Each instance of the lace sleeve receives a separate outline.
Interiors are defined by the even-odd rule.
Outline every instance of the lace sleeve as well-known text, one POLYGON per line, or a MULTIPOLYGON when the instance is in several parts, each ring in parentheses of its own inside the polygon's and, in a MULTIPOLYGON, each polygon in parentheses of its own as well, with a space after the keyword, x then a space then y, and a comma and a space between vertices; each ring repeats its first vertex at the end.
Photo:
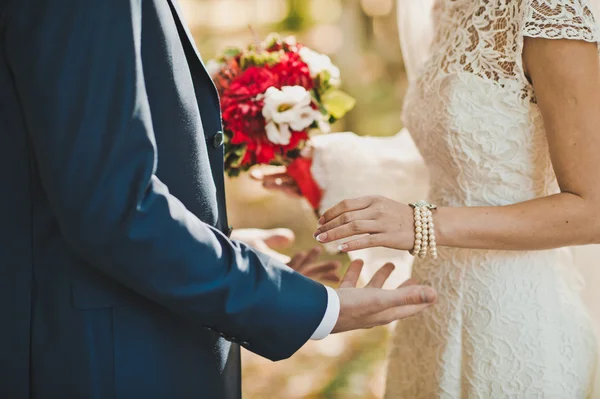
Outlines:
POLYGON ((594 8, 591 0, 528 0, 528 6, 525 11, 524 36, 551 39, 563 39, 582 40, 590 42, 600 42, 600 29, 594 15, 594 8))

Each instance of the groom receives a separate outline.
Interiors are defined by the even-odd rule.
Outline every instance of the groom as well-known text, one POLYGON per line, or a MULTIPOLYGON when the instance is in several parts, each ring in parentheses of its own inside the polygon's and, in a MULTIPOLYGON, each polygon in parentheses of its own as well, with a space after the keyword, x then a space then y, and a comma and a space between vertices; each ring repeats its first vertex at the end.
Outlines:
POLYGON ((435 293, 428 288, 415 286, 394 290, 345 288, 334 291, 308 279, 242 244, 229 240, 223 185, 223 138, 218 98, 173 0, 3 0, 0 16, 0 326, 0 398, 187 398, 224 399, 241 398, 239 345, 272 360, 288 358, 310 338, 319 339, 333 332, 376 326, 415 313, 434 301, 435 293))

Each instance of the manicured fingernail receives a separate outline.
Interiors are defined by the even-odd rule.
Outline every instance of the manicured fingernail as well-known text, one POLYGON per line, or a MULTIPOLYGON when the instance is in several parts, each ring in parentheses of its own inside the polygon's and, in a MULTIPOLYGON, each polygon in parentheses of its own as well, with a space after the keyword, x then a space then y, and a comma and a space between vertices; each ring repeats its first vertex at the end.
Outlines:
POLYGON ((320 217, 320 219, 318 221, 319 226, 321 226, 324 222, 324 217, 320 217))
POLYGON ((320 233, 320 230, 317 230, 314 234, 313 236, 316 238, 320 233))
POLYGON ((323 234, 318 235, 316 239, 320 242, 324 242, 327 238, 327 233, 323 233, 323 234))
POLYGON ((421 291, 421 297, 424 303, 431 303, 435 302, 436 298, 436 292, 431 289, 424 289, 422 290, 421 291))
POLYGON ((338 250, 341 251, 346 251, 344 250, 348 249, 348 245, 344 244, 342 244, 338 246, 338 250))

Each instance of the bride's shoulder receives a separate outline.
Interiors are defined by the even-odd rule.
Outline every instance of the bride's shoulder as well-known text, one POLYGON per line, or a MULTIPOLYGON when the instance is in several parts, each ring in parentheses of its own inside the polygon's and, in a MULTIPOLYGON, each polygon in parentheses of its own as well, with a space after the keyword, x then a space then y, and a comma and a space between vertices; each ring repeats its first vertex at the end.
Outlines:
POLYGON ((571 39, 591 41, 596 41, 600 40, 600 29, 598 22, 596 11, 596 7, 600 4, 600 0, 524 0, 520 2, 524 8, 521 14, 523 20, 522 29, 525 36, 538 37, 550 39, 571 39))
POLYGON ((469 4, 473 25, 479 28, 478 32, 482 35, 492 36, 492 41, 511 43, 511 37, 516 39, 521 36, 536 37, 550 39, 570 39, 600 42, 600 13, 600 0, 522 0, 506 2, 505 0, 478 0, 474 2, 464 0, 465 4, 469 4), (502 30, 505 34, 498 36, 498 30, 502 30))

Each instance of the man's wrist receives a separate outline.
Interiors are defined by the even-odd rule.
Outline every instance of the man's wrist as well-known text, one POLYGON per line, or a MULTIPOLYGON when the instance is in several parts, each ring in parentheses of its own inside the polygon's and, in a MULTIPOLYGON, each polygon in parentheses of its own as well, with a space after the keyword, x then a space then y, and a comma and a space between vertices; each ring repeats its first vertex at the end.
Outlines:
POLYGON ((311 337, 311 340, 321 340, 325 338, 330 335, 338 321, 340 310, 340 300, 338 295, 336 291, 329 287, 325 286, 327 293, 328 300, 326 309, 325 313, 321 322, 311 337))

